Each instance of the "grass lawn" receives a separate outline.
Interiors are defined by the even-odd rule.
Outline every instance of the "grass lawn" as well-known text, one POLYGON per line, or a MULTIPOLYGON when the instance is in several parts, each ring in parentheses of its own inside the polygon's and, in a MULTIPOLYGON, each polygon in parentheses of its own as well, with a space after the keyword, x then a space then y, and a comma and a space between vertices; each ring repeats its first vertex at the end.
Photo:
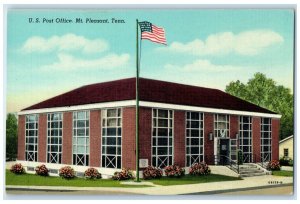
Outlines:
POLYGON ((149 187, 146 185, 139 185, 139 186, 120 184, 120 182, 115 180, 110 179, 88 180, 87 180, 83 178, 76 178, 69 180, 63 179, 59 177, 55 177, 51 176, 45 177, 39 176, 32 174, 27 174, 17 175, 13 173, 12 173, 8 170, 6 170, 6 185, 12 185, 33 186, 63 186, 84 187, 133 187, 137 188, 142 187, 149 187))
POLYGON ((282 170, 278 171, 272 171, 272 175, 277 176, 292 177, 293 177, 293 171, 289 171, 282 170))
POLYGON ((202 183, 215 182, 230 181, 237 180, 241 180, 241 178, 227 176, 214 174, 209 174, 211 175, 201 176, 196 176, 186 175, 180 178, 178 178, 162 177, 161 179, 157 179, 149 180, 151 182, 158 185, 168 186, 169 185, 174 185, 193 184, 202 183))

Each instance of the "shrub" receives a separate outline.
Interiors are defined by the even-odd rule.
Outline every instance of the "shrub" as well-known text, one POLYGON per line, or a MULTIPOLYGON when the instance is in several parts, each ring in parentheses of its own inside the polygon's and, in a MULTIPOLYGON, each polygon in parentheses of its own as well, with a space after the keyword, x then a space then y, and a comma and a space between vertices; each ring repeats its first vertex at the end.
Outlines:
POLYGON ((25 173, 25 170, 23 166, 21 165, 23 164, 18 163, 16 164, 15 164, 11 167, 10 171, 13 173, 17 174, 21 174, 25 173))
POLYGON ((267 169, 273 171, 280 170, 280 165, 279 161, 275 160, 273 160, 269 162, 267 166, 267 169))
POLYGON ((185 169, 180 167, 181 166, 175 165, 168 165, 170 166, 166 166, 164 170, 165 170, 165 172, 166 176, 171 177, 180 177, 184 175, 185 173, 185 169))
POLYGON ((49 176, 49 171, 47 167, 43 164, 41 165, 36 167, 35 170, 36 174, 42 176, 49 176))
POLYGON ((85 171, 84 176, 86 179, 98 179, 102 178, 100 173, 99 173, 97 169, 93 168, 89 168, 85 171))
POLYGON ((237 152, 237 160, 239 161, 237 161, 239 165, 242 165, 243 163, 243 153, 241 149, 238 149, 237 152))
POLYGON ((211 173, 211 171, 207 164, 204 162, 200 162, 202 163, 195 163, 190 167, 189 172, 190 175, 194 175, 198 176, 203 175, 207 175, 211 173))
POLYGON ((159 168, 151 166, 149 166, 143 170, 143 178, 146 179, 150 179, 161 178, 163 174, 163 171, 159 168))
POLYGON ((132 179, 133 177, 132 171, 129 170, 125 168, 122 168, 121 172, 115 172, 113 177, 111 178, 114 180, 125 180, 132 179))
POLYGON ((293 160, 289 158, 285 157, 281 157, 283 158, 280 158, 279 163, 280 161, 280 166, 293 166, 293 160))
POLYGON ((66 179, 71 179, 75 177, 75 174, 74 169, 69 166, 64 166, 66 167, 62 167, 59 171, 59 176, 66 179))

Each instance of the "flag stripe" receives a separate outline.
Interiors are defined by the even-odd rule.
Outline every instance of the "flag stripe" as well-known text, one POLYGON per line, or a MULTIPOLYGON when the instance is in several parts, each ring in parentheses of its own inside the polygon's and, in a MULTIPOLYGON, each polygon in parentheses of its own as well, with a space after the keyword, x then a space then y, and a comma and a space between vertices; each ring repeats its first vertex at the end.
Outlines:
POLYGON ((153 30, 152 28, 153 32, 161 33, 165 33, 163 29, 158 30, 153 28, 153 30))
POLYGON ((142 39, 145 37, 154 38, 158 40, 164 41, 165 43, 166 39, 164 38, 162 38, 152 34, 152 33, 145 32, 143 33, 142 34, 142 39))
POLYGON ((148 38, 144 38, 142 39, 147 39, 153 42, 160 43, 161 44, 165 44, 166 46, 166 42, 164 41, 163 43, 162 41, 151 38, 146 37, 148 38))
POLYGON ((146 33, 142 35, 142 38, 148 37, 149 38, 153 38, 157 40, 164 41, 164 42, 167 40, 159 38, 158 38, 152 35, 146 34, 146 33))
POLYGON ((162 31, 160 30, 152 29, 153 32, 158 33, 164 34, 165 33, 163 29, 162 31))
POLYGON ((149 32, 143 32, 142 35, 144 34, 153 35, 153 36, 161 39, 165 39, 165 36, 163 35, 156 34, 149 32))

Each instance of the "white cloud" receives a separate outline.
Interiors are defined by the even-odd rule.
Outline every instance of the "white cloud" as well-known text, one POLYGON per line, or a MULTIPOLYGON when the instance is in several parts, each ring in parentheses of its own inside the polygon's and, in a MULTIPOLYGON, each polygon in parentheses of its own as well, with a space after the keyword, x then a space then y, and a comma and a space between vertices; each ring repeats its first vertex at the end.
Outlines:
POLYGON ((199 59, 190 64, 188 64, 181 66, 171 64, 167 64, 166 63, 165 68, 169 70, 173 70, 187 72, 224 72, 241 70, 243 68, 241 67, 229 65, 220 65, 212 64, 209 60, 205 60, 199 59))
POLYGON ((81 51, 84 53, 91 53, 102 52, 108 50, 108 43, 105 41, 101 39, 88 39, 82 36, 80 36, 73 34, 66 34, 62 36, 56 36, 56 35, 49 38, 44 38, 39 36, 35 36, 28 39, 26 41, 23 45, 21 49, 21 51, 26 52, 24 53, 40 52, 63 51, 81 51))
POLYGON ((222 55, 227 54, 234 53, 242 55, 255 55, 260 53, 266 48, 276 44, 282 43, 284 41, 283 37, 279 34, 273 31, 269 30, 251 30, 235 34, 231 32, 225 32, 213 34, 208 36, 205 41, 200 39, 196 39, 188 43, 174 42, 168 47, 157 48, 160 50, 173 52, 184 53, 201 56, 208 55, 222 55))
POLYGON ((124 66, 128 64, 130 58, 130 54, 123 54, 119 55, 115 54, 109 54, 103 57, 96 59, 78 59, 78 58, 68 54, 64 54, 60 53, 59 55, 58 53, 58 61, 48 65, 43 65, 43 66, 39 68, 43 71, 51 71, 55 70, 62 71, 69 71, 81 69, 83 70, 92 69, 111 69, 124 66))

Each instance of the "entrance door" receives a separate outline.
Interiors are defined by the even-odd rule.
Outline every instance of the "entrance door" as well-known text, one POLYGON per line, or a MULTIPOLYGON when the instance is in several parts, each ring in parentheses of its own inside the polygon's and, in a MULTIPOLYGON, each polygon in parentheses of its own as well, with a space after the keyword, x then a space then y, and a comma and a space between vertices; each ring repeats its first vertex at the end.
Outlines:
POLYGON ((220 163, 221 165, 225 165, 229 164, 230 148, 230 142, 229 144, 230 140, 228 139, 220 139, 219 154, 220 152, 220 163))

